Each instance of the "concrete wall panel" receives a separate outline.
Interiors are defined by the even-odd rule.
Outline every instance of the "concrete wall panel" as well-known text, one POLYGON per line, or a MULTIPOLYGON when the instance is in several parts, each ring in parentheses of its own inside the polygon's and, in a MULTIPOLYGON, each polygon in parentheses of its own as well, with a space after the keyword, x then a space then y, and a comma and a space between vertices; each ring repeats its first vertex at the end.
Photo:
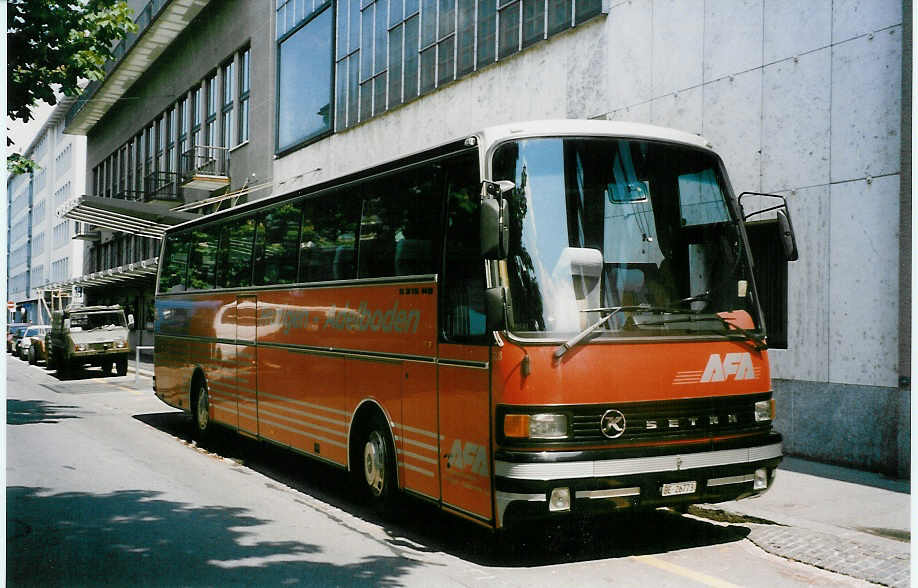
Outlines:
POLYGON ((621 108, 608 113, 606 118, 610 120, 651 124, 651 106, 649 102, 634 106, 621 108))
POLYGON ((703 133, 724 159, 733 186, 737 193, 744 191, 761 191, 762 89, 762 70, 755 70, 706 84, 703 89, 703 133))
POLYGON ((654 97, 700 85, 703 81, 704 25, 704 0, 653 0, 653 48, 652 93, 654 97))
POLYGON ((832 0, 765 0, 764 11, 764 63, 769 64, 826 47, 830 44, 832 20, 832 0))
POLYGON ((770 192, 829 183, 830 108, 830 51, 826 49, 802 56, 797 60, 787 60, 765 67, 763 87, 763 124, 762 187, 764 191, 770 192))
POLYGON ((899 456, 896 424, 900 408, 901 394, 897 389, 869 386, 831 385, 802 381, 775 380, 774 384, 777 409, 775 428, 785 435, 784 449, 787 454, 804 456, 822 461, 887 473, 895 474, 901 461, 909 459, 907 454, 899 456))
POLYGON ((833 21, 832 40, 837 43, 854 37, 902 23, 902 0, 833 0, 833 21))
POLYGON ((707 0, 705 7, 704 40, 704 55, 703 72, 705 81, 716 80, 725 76, 747 71, 761 66, 763 57, 763 0, 707 0))
POLYGON ((692 133, 701 134, 702 129, 703 94, 701 86, 689 90, 665 95, 651 102, 651 122, 655 125, 673 128, 692 133))
POLYGON ((616 4, 611 8, 607 21, 608 37, 611 41, 608 50, 607 73, 609 93, 609 111, 649 101, 652 96, 652 50, 653 46, 652 21, 653 8, 650 0, 638 0, 616 4))
POLYGON ((831 179, 835 182, 899 172, 901 140, 899 129, 901 124, 901 26, 886 31, 841 43, 833 48, 832 63, 832 146, 831 179))
POLYGON ((875 179, 870 183, 858 181, 831 185, 830 248, 829 378, 831 382, 891 387, 898 386, 897 372, 898 358, 898 218, 899 182, 898 175, 875 179))
POLYGON ((828 258, 829 244, 829 186, 819 186, 786 194, 800 254, 799 260, 788 264, 788 349, 770 349, 769 354, 772 361, 772 376, 776 378, 797 379, 822 382, 829 382, 828 317, 830 307, 828 258))

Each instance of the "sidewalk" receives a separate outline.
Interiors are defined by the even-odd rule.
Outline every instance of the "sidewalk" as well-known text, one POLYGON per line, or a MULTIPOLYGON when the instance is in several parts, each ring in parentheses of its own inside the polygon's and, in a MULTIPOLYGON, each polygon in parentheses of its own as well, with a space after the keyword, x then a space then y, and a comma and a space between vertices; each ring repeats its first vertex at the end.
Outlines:
POLYGON ((787 457, 781 464, 773 486, 766 494, 758 498, 693 507, 690 513, 706 518, 738 523, 751 529, 748 539, 769 553, 867 581, 894 587, 907 587, 910 581, 910 490, 908 481, 891 480, 879 475, 787 457))

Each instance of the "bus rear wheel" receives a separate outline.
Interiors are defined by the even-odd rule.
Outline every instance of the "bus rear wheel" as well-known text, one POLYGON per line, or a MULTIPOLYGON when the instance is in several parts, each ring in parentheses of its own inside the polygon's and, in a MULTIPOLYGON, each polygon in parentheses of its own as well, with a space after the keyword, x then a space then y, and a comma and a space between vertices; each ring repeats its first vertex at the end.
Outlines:
POLYGON ((206 383, 203 378, 197 378, 193 392, 193 409, 192 411, 196 434, 199 439, 203 439, 208 433, 210 429, 209 406, 209 397, 206 383))
POLYGON ((382 418, 376 416, 371 419, 363 429, 363 434, 356 449, 359 451, 359 468, 355 468, 357 476, 371 505, 380 510, 387 510, 396 492, 395 461, 395 455, 394 446, 385 423, 382 418))

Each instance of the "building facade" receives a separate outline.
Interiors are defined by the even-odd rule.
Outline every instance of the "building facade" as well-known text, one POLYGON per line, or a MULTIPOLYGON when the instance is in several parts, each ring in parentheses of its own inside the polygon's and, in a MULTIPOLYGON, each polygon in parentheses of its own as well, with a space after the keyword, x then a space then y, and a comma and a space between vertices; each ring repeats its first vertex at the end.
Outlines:
MULTIPOLYGON (((73 99, 64 99, 57 105, 24 154, 38 165, 32 173, 14 176, 8 179, 9 205, 9 234, 8 284, 9 300, 17 304, 13 319, 38 324, 47 324, 50 320, 46 307, 39 302, 44 292, 81 274, 84 248, 83 241, 73 238, 81 232, 79 224, 70 219, 57 217, 55 209, 85 191, 86 137, 64 134, 64 117, 73 104, 73 99)), ((67 287, 67 297, 73 297, 72 287, 67 287)))
MULTIPOLYGON (((724 157, 736 192, 778 192, 788 197, 800 244, 801 260, 762 278, 759 287, 768 293, 774 384, 787 453, 902 475, 909 467, 908 333, 899 295, 910 279, 902 259, 900 211, 910 204, 910 178, 902 176, 902 153, 908 153, 909 107, 903 108, 903 72, 911 72, 910 54, 904 51, 908 14, 900 0, 819 0, 803 3, 781 0, 281 0, 274 2, 163 0, 137 6, 141 31, 128 41, 106 80, 91 88, 68 116, 68 132, 87 134, 87 193, 64 212, 107 225, 83 263, 87 275, 125 265, 124 251, 137 251, 139 234, 154 238, 136 257, 154 256, 156 228, 239 202, 297 190, 500 123, 545 118, 597 118, 652 123, 704 135, 724 157), (94 206, 143 219, 131 228, 119 217, 86 212, 94 206)), ((119 290, 100 284, 92 296, 119 297, 119 290)))

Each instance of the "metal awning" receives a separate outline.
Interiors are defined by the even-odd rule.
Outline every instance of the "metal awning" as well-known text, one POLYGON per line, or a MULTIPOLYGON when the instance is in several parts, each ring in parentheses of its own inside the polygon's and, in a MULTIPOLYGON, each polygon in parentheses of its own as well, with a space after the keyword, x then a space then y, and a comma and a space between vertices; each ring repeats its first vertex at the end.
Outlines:
POLYGON ((170 210, 169 206, 174 203, 156 202, 145 202, 96 196, 82 195, 67 202, 57 209, 56 213, 58 217, 71 219, 114 231, 119 231, 135 235, 161 239, 165 230, 175 225, 198 218, 199 215, 181 211, 170 210))
POLYGON ((158 267, 158 256, 149 259, 88 274, 73 279, 44 286, 44 289, 63 289, 77 286, 81 287, 120 286, 126 286, 133 282, 148 281, 155 278, 158 267))

